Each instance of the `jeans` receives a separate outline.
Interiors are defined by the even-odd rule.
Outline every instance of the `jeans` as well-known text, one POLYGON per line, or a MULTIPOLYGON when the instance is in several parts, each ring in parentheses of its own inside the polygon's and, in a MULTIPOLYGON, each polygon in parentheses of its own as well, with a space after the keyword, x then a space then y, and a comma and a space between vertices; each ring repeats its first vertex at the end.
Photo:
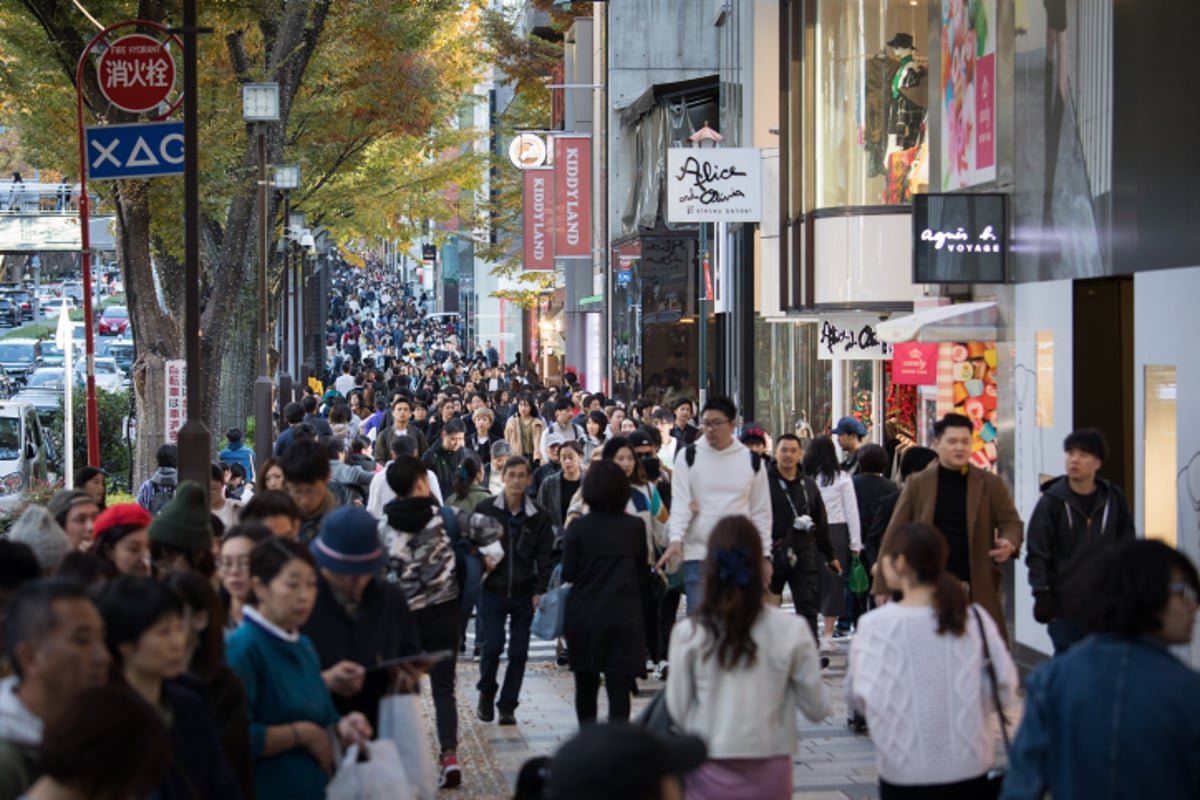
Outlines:
POLYGON ((466 640, 466 633, 472 612, 475 612, 475 642, 477 646, 482 646, 482 622, 481 615, 478 610, 478 602, 481 589, 481 582, 483 573, 482 558, 476 554, 470 554, 465 557, 466 579, 463 587, 460 628, 462 642, 466 640))
MULTIPOLYGON (((609 708, 608 722, 629 722, 631 711, 631 698, 632 676, 617 673, 605 672, 604 679, 609 708)), ((598 714, 597 701, 600 684, 600 673, 586 671, 574 671, 576 692, 575 703, 577 718, 581 726, 596 720, 598 714)))
POLYGON ((694 614, 698 607, 702 597, 702 570, 704 562, 700 560, 689 560, 683 562, 682 567, 683 572, 684 592, 687 602, 686 610, 688 615, 694 614))
POLYGON ((435 709, 437 733, 440 747, 443 753, 456 749, 458 724, 455 694, 455 681, 459 634, 457 627, 459 605, 457 601, 451 601, 428 608, 420 609, 413 613, 423 648, 427 652, 447 651, 451 653, 451 657, 437 663, 429 672, 435 709))
POLYGON ((527 658, 533 612, 532 594, 509 596, 484 589, 480 592, 479 605, 480 613, 483 617, 484 641, 481 657, 481 676, 476 688, 482 693, 493 696, 499 687, 500 692, 496 705, 503 712, 511 712, 517 708, 527 658), (497 678, 500 657, 505 648, 505 624, 507 618, 511 628, 508 644, 508 661, 503 686, 498 687, 497 678))

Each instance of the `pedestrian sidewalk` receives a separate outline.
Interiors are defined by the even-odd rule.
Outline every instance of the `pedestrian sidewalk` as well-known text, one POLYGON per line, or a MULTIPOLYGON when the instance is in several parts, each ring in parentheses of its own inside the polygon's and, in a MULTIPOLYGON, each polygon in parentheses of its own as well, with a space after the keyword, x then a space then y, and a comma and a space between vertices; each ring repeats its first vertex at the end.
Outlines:
MULTIPOLYGON (((478 662, 460 662, 458 673, 458 695, 460 734, 459 756, 465 781, 460 789, 443 793, 446 797, 499 799, 511 797, 520 768, 530 758, 551 754, 578 731, 574 710, 574 684, 571 672, 554 664, 552 657, 543 657, 528 664, 515 727, 478 722, 473 710, 479 696, 474 687, 478 677, 478 662)), ((855 735, 846 725, 847 713, 841 690, 846 666, 844 654, 834 654, 824 674, 832 699, 832 712, 823 722, 814 724, 799 716, 801 739, 800 749, 794 758, 794 797, 815 800, 878 798, 874 764, 874 749, 867 735, 855 735)), ((664 684, 653 679, 641 682, 641 696, 633 699, 633 710, 635 715, 664 684)), ((425 703, 431 734, 433 725, 432 701, 425 687, 425 703)), ((604 719, 607 712, 603 690, 600 694, 600 719, 604 719)))

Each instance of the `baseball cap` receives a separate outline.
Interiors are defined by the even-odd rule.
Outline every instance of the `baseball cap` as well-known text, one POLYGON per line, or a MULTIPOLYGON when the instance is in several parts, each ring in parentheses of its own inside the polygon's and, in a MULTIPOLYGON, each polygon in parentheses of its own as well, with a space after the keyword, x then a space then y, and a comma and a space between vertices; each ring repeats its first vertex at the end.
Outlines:
POLYGON ((704 741, 694 736, 678 735, 662 738, 639 726, 623 723, 586 726, 560 749, 550 762, 546 797, 550 800, 607 800, 620 797, 656 797, 663 776, 684 775, 703 764, 708 754, 704 741))
POLYGON ((851 416, 847 416, 840 419, 832 431, 832 435, 847 434, 853 434, 862 437, 867 436, 868 432, 866 427, 861 421, 851 416))

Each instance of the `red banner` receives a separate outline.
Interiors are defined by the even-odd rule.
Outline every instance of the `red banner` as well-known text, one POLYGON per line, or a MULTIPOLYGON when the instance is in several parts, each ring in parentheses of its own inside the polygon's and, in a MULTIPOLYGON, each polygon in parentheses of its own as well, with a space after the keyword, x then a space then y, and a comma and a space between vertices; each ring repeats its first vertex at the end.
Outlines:
POLYGON ((585 136, 555 136, 554 141, 555 201, 555 255, 559 257, 591 257, 591 139, 585 136))
POLYGON ((938 343, 924 343, 908 342, 895 344, 893 348, 892 367, 892 383, 899 385, 915 385, 928 386, 937 384, 938 343))
POLYGON ((524 170, 523 210, 524 214, 524 270, 552 270, 554 266, 553 225, 554 218, 553 168, 537 168, 524 170))

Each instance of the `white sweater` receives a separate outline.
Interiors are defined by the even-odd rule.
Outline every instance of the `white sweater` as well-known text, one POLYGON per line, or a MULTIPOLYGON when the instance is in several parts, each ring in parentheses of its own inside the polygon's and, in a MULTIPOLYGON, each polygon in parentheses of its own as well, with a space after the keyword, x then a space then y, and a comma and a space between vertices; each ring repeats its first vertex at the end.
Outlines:
POLYGON ((685 560, 702 560, 707 557, 709 537, 712 529, 721 518, 731 515, 746 515, 760 532, 765 558, 770 556, 772 513, 766 466, 763 462, 755 474, 749 449, 736 440, 723 450, 715 450, 702 438, 697 441, 694 465, 688 466, 684 447, 677 450, 672 487, 672 503, 669 524, 669 540, 683 542, 685 560), (698 505, 698 512, 692 509, 693 500, 698 505))
MULTIPOLYGON (((936 611, 928 607, 910 607, 889 603, 862 616, 850 648, 844 687, 848 704, 866 716, 877 755, 876 764, 879 777, 897 785, 943 784, 979 777, 994 766, 994 699, 984 663, 979 624, 969 609, 965 636, 937 635, 936 611)), ((1017 694, 1018 674, 1005 644, 988 612, 976 605, 984 626, 999 685, 1002 705, 1006 707, 1017 694)))
POLYGON ((858 510, 856 495, 851 476, 847 473, 839 471, 834 482, 825 486, 821 480, 816 481, 826 510, 828 524, 846 524, 849 531, 851 551, 862 550, 861 525, 858 510))
POLYGON ((711 637, 692 617, 678 622, 672 632, 669 651, 670 668, 666 690, 667 705, 673 721, 686 731, 704 738, 710 758, 764 758, 794 754, 798 743, 797 710, 816 723, 829 713, 829 694, 821 676, 818 649, 805 619, 768 605, 755 622, 751 635, 758 648, 755 665, 729 671, 718 668, 715 656, 706 656, 711 637))

